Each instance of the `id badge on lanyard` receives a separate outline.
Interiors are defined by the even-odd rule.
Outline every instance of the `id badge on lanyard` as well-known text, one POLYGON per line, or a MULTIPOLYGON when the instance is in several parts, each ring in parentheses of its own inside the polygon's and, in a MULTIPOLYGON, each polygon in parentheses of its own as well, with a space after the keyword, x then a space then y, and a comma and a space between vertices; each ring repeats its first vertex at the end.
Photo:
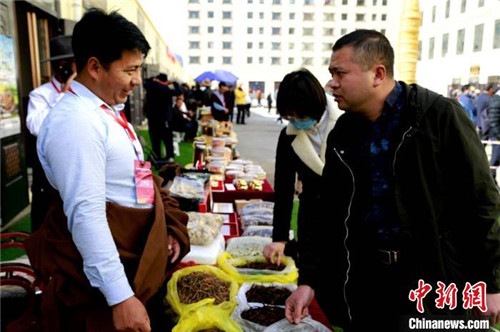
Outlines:
POLYGON ((101 108, 107 113, 115 119, 115 121, 123 127, 131 142, 135 152, 137 159, 134 159, 134 172, 137 203, 140 204, 153 204, 155 196, 154 189, 154 185, 151 167, 151 163, 148 161, 143 161, 142 147, 132 131, 128 126, 128 123, 123 113, 120 113, 121 118, 117 116, 103 104, 101 108))

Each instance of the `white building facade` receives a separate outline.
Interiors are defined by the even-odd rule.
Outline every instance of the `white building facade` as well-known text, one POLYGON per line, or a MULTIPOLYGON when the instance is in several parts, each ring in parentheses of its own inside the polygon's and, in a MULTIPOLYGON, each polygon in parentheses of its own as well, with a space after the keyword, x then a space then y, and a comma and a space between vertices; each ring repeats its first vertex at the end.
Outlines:
POLYGON ((184 4, 178 6, 179 15, 185 15, 186 29, 178 29, 175 33, 185 33, 185 48, 180 51, 184 64, 185 80, 190 82, 201 73, 208 70, 221 69, 229 70, 239 77, 246 89, 251 88, 254 92, 259 86, 263 91, 265 96, 269 93, 273 94, 278 84, 288 72, 304 67, 309 69, 324 85, 330 78, 327 68, 334 42, 343 35, 356 29, 375 29, 387 35, 395 48, 397 47, 399 20, 402 2, 398 0, 183 0, 184 4))
POLYGON ((417 83, 445 95, 449 95, 449 91, 469 83, 481 88, 489 83, 498 84, 500 77, 500 0, 421 0, 422 21, 420 29, 419 44, 419 61, 417 67, 417 83))

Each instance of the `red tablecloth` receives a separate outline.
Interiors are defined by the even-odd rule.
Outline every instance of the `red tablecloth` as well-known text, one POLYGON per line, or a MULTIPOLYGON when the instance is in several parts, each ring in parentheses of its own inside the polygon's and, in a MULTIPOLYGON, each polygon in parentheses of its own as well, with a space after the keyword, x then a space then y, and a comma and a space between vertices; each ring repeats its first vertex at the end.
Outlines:
POLYGON ((330 329, 332 329, 332 326, 324 313, 315 299, 314 298, 309 307, 309 312, 312 318, 317 321, 322 323, 324 325, 330 329))
MULTIPOLYGON (((226 190, 223 192, 212 192, 212 197, 214 202, 234 202, 235 199, 243 199, 247 200, 252 199, 261 199, 265 201, 274 201, 274 191, 266 178, 263 182, 263 191, 253 190, 236 190, 230 191, 226 190)), ((229 181, 225 183, 232 183, 229 181)))

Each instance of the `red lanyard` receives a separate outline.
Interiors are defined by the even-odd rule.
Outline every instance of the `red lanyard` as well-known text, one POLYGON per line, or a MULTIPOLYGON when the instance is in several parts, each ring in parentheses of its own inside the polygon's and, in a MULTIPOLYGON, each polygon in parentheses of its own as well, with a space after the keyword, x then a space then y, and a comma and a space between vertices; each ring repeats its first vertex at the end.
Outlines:
POLYGON ((139 160, 141 160, 140 155, 143 155, 142 154, 138 149, 136 146, 137 141, 136 137, 133 132, 128 125, 128 122, 123 112, 119 112, 120 117, 116 116, 116 114, 107 107, 107 106, 103 104, 99 107, 103 110, 109 115, 113 117, 118 124, 124 128, 128 135, 132 143, 135 153, 139 160))
MULTIPOLYGON (((61 91, 51 79, 51 83, 56 91, 56 92, 61 93, 61 91)), ((71 88, 70 86, 68 90, 68 91, 76 95, 76 94, 71 88)))

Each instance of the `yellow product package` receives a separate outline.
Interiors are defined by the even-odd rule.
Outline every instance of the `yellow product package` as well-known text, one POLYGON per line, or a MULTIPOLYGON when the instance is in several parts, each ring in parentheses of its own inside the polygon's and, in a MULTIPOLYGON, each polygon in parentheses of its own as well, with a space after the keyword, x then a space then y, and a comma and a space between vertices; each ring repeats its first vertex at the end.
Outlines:
POLYGON ((240 285, 246 282, 261 283, 270 283, 274 282, 283 283, 292 283, 296 284, 298 279, 298 271, 292 258, 285 256, 283 256, 281 261, 283 266, 283 268, 279 270, 273 270, 265 268, 267 261, 263 256, 245 256, 233 258, 229 253, 225 252, 218 258, 218 266, 225 272, 236 279, 240 285), (259 267, 264 265, 264 268, 259 267))
POLYGON ((229 303, 224 303, 216 307, 212 306, 205 306, 197 308, 195 311, 192 311, 181 317, 177 325, 173 328, 172 332, 195 332, 206 329, 214 329, 216 328, 225 332, 243 332, 243 330, 234 320, 230 318, 230 313, 234 307, 229 303))
POLYGON ((234 277, 213 266, 207 265, 198 265, 181 269, 175 272, 167 285, 167 294, 166 298, 172 307, 181 317, 189 312, 206 305, 211 306, 221 306, 221 310, 228 309, 228 316, 236 305, 235 298, 238 291, 238 285, 234 277))

